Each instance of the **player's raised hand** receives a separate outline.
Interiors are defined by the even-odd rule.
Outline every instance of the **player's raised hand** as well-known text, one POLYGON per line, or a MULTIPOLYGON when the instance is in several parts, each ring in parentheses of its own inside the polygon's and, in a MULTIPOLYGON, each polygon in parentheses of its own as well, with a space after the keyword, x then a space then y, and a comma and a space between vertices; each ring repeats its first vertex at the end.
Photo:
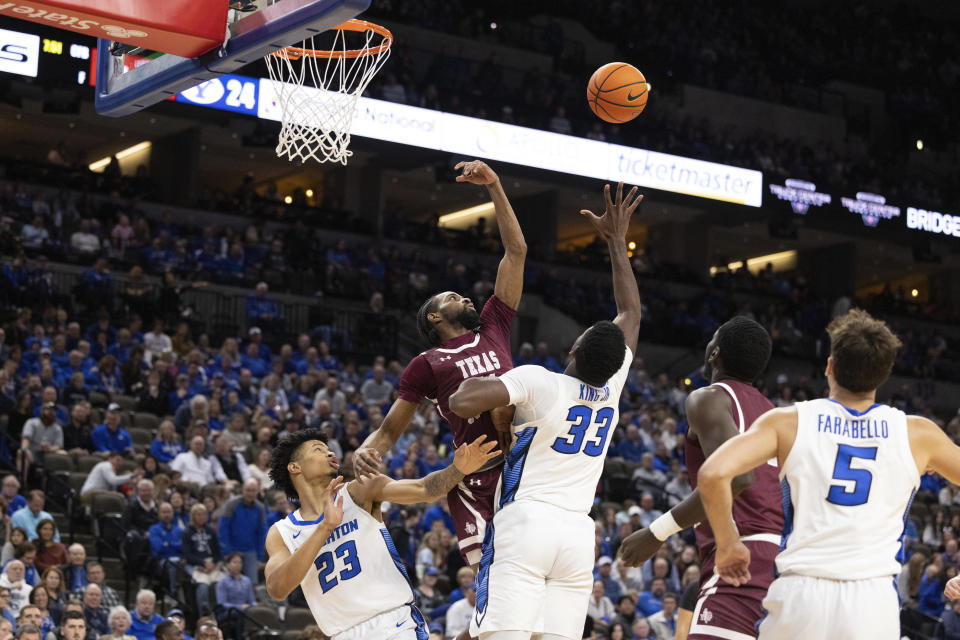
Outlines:
POLYGON ((323 509, 323 517, 325 522, 332 526, 337 526, 342 522, 343 514, 343 496, 338 494, 345 486, 343 480, 343 476, 338 476, 331 480, 324 494, 323 509))
POLYGON ((488 185, 497 182, 499 179, 496 173, 484 162, 480 160, 467 161, 458 163, 455 167, 455 170, 462 170, 462 174, 456 177, 456 182, 466 182, 479 185, 488 185))
POLYGON ((628 567, 638 567, 654 556, 663 543, 654 536, 648 528, 643 528, 631 534, 623 540, 617 554, 628 567))
POLYGON ((382 458, 379 452, 375 449, 367 447, 363 447, 356 450, 354 454, 354 466, 355 478, 362 483, 365 478, 379 475, 381 471, 382 458))
POLYGON ((741 542, 737 541, 736 543, 726 548, 717 547, 715 566, 721 578, 733 586, 739 586, 750 581, 751 577, 749 567, 751 556, 749 549, 741 542))
POLYGON ((580 213, 589 220, 596 231, 606 239, 613 238, 625 238, 628 229, 631 216, 643 198, 642 194, 637 195, 638 187, 634 186, 624 200, 623 195, 623 181, 618 184, 615 200, 611 199, 610 184, 605 185, 604 189, 605 211, 603 215, 598 217, 589 210, 581 210, 580 213))
POLYGON ((960 598, 960 575, 950 579, 947 583, 944 590, 944 594, 947 598, 952 600, 960 598))
POLYGON ((473 473, 479 469, 490 460, 500 455, 501 451, 496 448, 498 443, 495 441, 488 441, 486 436, 481 436, 469 444, 464 443, 458 447, 455 453, 453 463, 457 470, 466 475, 473 473))

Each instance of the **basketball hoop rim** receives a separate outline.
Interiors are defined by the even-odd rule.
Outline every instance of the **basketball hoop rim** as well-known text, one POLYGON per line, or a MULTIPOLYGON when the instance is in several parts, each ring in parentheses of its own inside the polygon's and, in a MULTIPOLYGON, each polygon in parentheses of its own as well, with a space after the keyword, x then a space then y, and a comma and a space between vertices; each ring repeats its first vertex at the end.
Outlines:
POLYGON ((372 31, 384 38, 380 45, 366 48, 341 51, 312 49, 290 46, 275 51, 270 55, 291 60, 298 60, 303 57, 311 57, 321 59, 353 59, 371 55, 379 55, 389 50, 392 44, 393 38, 392 34, 387 28, 372 22, 356 19, 351 19, 331 28, 335 30, 361 32, 372 31))

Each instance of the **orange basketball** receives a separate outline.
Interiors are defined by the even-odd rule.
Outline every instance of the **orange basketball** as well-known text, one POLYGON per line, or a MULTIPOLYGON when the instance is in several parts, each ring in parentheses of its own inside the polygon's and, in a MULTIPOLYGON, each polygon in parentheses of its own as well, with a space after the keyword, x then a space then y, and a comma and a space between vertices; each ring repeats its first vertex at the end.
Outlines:
POLYGON ((616 124, 628 122, 640 114, 646 105, 649 93, 649 85, 640 71, 628 63, 612 62, 597 69, 589 80, 587 91, 588 104, 595 115, 607 122, 616 124))

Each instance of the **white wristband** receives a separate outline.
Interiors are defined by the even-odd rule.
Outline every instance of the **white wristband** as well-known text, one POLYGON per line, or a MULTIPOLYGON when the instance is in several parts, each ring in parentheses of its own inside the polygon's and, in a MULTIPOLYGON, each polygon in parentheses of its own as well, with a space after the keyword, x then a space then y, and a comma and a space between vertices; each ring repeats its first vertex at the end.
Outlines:
POLYGON ((664 541, 672 535, 682 530, 673 517, 671 511, 668 511, 650 524, 649 529, 654 536, 660 541, 664 541))

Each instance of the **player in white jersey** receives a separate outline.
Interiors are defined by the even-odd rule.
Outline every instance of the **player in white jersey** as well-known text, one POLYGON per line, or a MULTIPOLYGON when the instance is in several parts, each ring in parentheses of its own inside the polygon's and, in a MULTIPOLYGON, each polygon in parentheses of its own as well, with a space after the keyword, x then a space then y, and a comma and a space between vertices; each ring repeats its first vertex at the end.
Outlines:
POLYGON ((736 586, 749 580, 750 551, 740 542, 731 514, 731 482, 734 477, 760 465, 776 454, 779 460, 784 512, 784 532, 776 566, 778 574, 762 604, 767 614, 758 625, 759 640, 793 640, 797 638, 832 638, 848 640, 899 640, 899 604, 895 577, 900 575, 907 515, 922 472, 938 472, 954 483, 960 483, 960 451, 934 422, 875 402, 877 388, 889 377, 900 342, 884 323, 856 309, 830 323, 831 352, 826 369, 830 397, 770 411, 757 420, 748 431, 724 443, 699 470, 699 489, 717 542, 716 565, 720 578, 736 586))
POLYGON ((304 430, 279 441, 271 456, 269 473, 276 485, 301 504, 299 509, 272 526, 265 541, 269 559, 264 571, 268 595, 281 601, 299 585, 319 627, 331 640, 426 640, 428 636, 423 617, 413 604, 414 593, 403 565, 381 517, 381 502, 408 504, 436 501, 468 475, 499 454, 495 442, 484 442, 482 437, 455 450, 454 463, 421 479, 395 481, 383 475, 344 484, 338 473, 339 461, 327 447, 320 431, 304 430))
POLYGON ((625 238, 631 215, 642 199, 635 186, 624 201, 621 182, 615 202, 611 201, 609 184, 605 189, 606 211, 602 218, 583 211, 609 245, 618 315, 613 321, 598 322, 579 336, 571 349, 569 363, 562 375, 537 366, 522 366, 494 378, 469 378, 450 399, 450 408, 461 417, 470 417, 501 406, 515 405, 512 446, 506 460, 496 503, 498 511, 486 530, 478 579, 477 606, 469 631, 483 640, 578 639, 582 636, 593 579, 594 524, 589 515, 612 433, 618 422, 618 404, 637 342, 641 311, 640 298, 628 257, 625 238))

